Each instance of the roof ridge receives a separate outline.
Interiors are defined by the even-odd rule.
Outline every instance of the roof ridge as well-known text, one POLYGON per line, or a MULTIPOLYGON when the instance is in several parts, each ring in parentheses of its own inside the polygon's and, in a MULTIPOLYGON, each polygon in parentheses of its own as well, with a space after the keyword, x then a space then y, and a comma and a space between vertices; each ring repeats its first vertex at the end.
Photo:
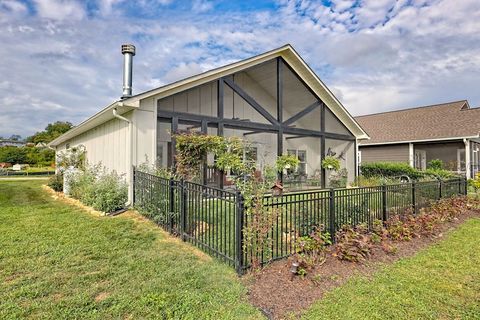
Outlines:
MULTIPOLYGON (((468 102, 465 98, 464 100, 460 100, 448 102, 437 104, 427 105, 415 107, 400 109, 382 112, 368 114, 356 116, 354 117, 355 119, 363 117, 373 116, 376 115, 392 113, 406 111, 418 109, 422 109, 426 108, 437 107, 449 104, 459 103, 460 102, 464 102, 464 103, 468 102)), ((473 108, 468 108, 470 109, 463 109, 466 110, 470 110, 473 108)))
POLYGON ((172 82, 140 92, 127 98, 128 99, 134 98, 156 90, 160 89, 191 79, 205 75, 209 73, 214 73, 222 69, 227 68, 236 64, 250 60, 254 60, 259 57, 265 55, 271 54, 277 51, 280 52, 284 50, 291 49, 289 50, 296 51, 290 43, 287 43, 283 45, 264 52, 259 53, 253 56, 238 60, 206 70, 174 81, 172 82))

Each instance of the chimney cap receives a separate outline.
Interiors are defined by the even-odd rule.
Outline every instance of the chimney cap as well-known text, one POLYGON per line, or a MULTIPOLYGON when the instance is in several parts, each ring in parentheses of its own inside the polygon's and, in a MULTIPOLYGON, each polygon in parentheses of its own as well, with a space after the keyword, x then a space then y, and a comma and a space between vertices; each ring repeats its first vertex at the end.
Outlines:
POLYGON ((121 46, 121 50, 122 54, 129 53, 133 55, 134 57, 135 53, 135 46, 131 44, 124 44, 121 46))

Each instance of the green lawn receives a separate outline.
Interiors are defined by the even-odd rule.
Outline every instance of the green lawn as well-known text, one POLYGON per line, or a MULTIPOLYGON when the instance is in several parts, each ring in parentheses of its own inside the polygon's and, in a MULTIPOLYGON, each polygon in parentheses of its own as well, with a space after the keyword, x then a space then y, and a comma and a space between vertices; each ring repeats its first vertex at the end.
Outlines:
POLYGON ((123 216, 112 218, 94 216, 82 210, 54 200, 41 190, 42 181, 0 181, 0 319, 28 318, 72 318, 87 319, 133 318, 228 319, 262 318, 260 314, 246 301, 246 290, 237 278, 233 269, 209 257, 191 246, 169 236, 152 223, 123 216))
POLYGON ((357 277, 326 295, 324 299, 313 305, 304 315, 304 319, 480 319, 480 219, 470 219, 458 229, 452 232, 446 239, 409 259, 405 259, 385 268, 371 279, 357 277))

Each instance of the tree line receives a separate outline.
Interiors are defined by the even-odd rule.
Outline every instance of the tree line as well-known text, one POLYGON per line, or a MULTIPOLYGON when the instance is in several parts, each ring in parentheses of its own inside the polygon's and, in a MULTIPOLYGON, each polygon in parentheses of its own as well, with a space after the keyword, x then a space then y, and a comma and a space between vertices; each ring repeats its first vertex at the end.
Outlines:
POLYGON ((51 149, 42 146, 36 147, 38 143, 47 144, 72 128, 73 126, 70 122, 56 121, 56 122, 48 124, 43 131, 37 132, 34 135, 30 136, 23 140, 20 135, 13 135, 8 139, 18 141, 23 141, 28 144, 24 147, 18 147, 8 146, 0 147, 0 162, 5 162, 13 164, 18 163, 40 166, 51 166, 55 161, 55 151, 51 149))

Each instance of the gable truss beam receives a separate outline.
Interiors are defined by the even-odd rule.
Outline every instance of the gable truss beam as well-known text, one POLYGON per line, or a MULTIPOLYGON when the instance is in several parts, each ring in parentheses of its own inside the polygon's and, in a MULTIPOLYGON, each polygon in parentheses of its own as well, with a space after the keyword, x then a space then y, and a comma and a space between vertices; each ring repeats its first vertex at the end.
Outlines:
POLYGON ((241 97, 257 111, 265 118, 271 123, 275 125, 278 125, 278 121, 265 109, 249 95, 240 87, 236 84, 230 79, 228 78, 223 78, 225 84, 226 84, 235 92, 241 97))
POLYGON ((303 117, 317 108, 323 104, 320 100, 318 100, 312 104, 283 122, 283 125, 287 126, 290 125, 299 119, 303 117))

